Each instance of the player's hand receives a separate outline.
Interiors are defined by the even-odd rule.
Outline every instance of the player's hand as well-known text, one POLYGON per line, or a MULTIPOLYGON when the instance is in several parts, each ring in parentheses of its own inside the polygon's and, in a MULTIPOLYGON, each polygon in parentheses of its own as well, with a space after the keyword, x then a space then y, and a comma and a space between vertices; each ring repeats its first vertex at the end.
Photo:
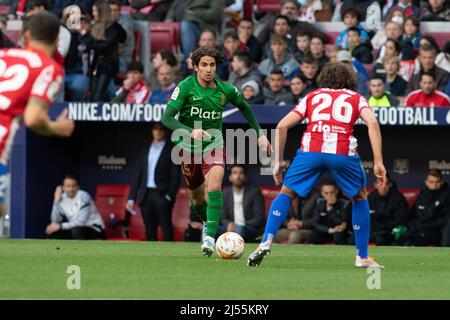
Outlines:
POLYGON ((61 186, 57 186, 54 194, 54 203, 58 203, 61 199, 62 195, 62 188, 61 186))
POLYGON ((229 223, 227 226, 227 232, 234 232, 236 230, 235 225, 234 223, 229 223))
POLYGON ((67 108, 63 110, 63 111, 57 118, 55 121, 56 129, 56 135, 63 137, 69 137, 73 133, 75 126, 75 124, 73 120, 68 119, 68 114, 69 112, 67 108))
POLYGON ((60 224, 56 223, 51 223, 51 224, 47 226, 46 230, 46 234, 49 235, 60 230, 61 228, 60 224))
POLYGON ((271 156, 273 149, 272 151, 272 147, 270 143, 265 135, 263 135, 258 138, 258 145, 260 149, 265 151, 269 157, 271 156))
POLYGON ((275 161, 275 164, 273 170, 273 176, 275 183, 277 186, 281 184, 282 182, 283 176, 282 172, 284 171, 285 167, 285 162, 275 161))
POLYGON ((198 140, 202 140, 203 137, 207 139, 209 139, 211 138, 210 134, 206 131, 202 129, 194 129, 191 133, 191 138, 198 140))
POLYGON ((386 184, 387 180, 387 176, 386 178, 387 172, 382 162, 375 162, 374 167, 374 173, 376 177, 379 181, 380 182, 380 186, 382 187, 386 184))

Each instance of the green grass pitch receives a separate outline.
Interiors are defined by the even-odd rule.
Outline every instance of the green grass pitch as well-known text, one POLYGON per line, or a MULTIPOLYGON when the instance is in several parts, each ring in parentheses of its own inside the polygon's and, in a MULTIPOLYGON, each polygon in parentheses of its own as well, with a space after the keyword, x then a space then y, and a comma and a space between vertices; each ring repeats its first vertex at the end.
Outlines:
POLYGON ((370 276, 365 269, 354 268, 354 247, 348 246, 274 245, 272 252, 258 268, 247 268, 246 257, 257 245, 247 243, 244 255, 240 260, 222 260, 216 254, 209 258, 200 255, 200 243, 169 243, 84 241, 24 240, 0 239, 0 299, 209 299, 450 299, 450 248, 371 247, 369 252, 387 267, 380 274, 381 289, 367 289, 367 281, 370 276), (78 265, 81 271, 81 289, 69 290, 66 285, 68 277, 67 268, 71 265, 78 265))

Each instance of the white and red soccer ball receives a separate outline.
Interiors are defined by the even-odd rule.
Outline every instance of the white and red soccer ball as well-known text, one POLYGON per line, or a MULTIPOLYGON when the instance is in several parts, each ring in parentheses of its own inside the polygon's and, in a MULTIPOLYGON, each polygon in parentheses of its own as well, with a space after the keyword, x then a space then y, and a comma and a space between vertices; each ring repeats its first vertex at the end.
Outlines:
POLYGON ((242 237, 238 234, 234 232, 225 232, 217 239, 216 244, 216 253, 224 259, 239 259, 243 255, 244 251, 245 243, 242 237))

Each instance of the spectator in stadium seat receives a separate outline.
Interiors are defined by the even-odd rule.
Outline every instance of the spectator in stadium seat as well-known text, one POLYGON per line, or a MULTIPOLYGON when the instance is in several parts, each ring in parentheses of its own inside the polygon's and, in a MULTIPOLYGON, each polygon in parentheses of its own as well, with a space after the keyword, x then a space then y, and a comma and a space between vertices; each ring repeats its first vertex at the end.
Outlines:
POLYGON ((260 190, 247 182, 246 169, 244 165, 235 164, 231 166, 229 178, 232 185, 223 191, 223 213, 221 218, 222 224, 228 232, 235 232, 241 235, 245 242, 257 242, 257 238, 263 233, 266 218, 264 198, 260 190))
POLYGON ((325 44, 323 39, 318 36, 314 35, 312 37, 311 35, 310 46, 310 54, 317 60, 320 70, 329 60, 325 53, 325 44))
POLYGON ((175 79, 175 75, 173 69, 170 65, 162 65, 158 70, 158 74, 157 76, 159 84, 159 89, 153 90, 149 101, 150 104, 166 104, 169 100, 176 86, 175 79))
POLYGON ((399 75, 407 81, 412 77, 414 67, 411 60, 406 61, 401 59, 402 55, 401 50, 401 43, 397 40, 392 39, 388 39, 385 44, 383 48, 384 48, 384 54, 378 56, 375 62, 372 73, 374 75, 380 76, 384 78, 386 77, 386 70, 384 69, 384 65, 383 61, 385 56, 397 56, 400 60, 399 75))
POLYGON ((243 18, 239 23, 237 27, 237 31, 240 43, 239 51, 247 51, 251 54, 253 62, 259 63, 261 62, 263 51, 262 53, 262 48, 253 33, 254 33, 255 26, 253 20, 243 18))
POLYGON ((150 86, 150 88, 154 89, 159 88, 159 82, 157 78, 158 71, 161 66, 165 65, 169 65, 174 70, 176 81, 181 77, 177 59, 173 52, 168 50, 162 50, 157 53, 152 60, 151 70, 150 72, 150 76, 147 80, 150 86))
POLYGON ((360 36, 363 42, 369 40, 369 36, 367 32, 364 27, 364 25, 361 21, 361 13, 357 10, 353 8, 349 8, 344 11, 342 15, 342 19, 346 27, 340 34, 336 40, 335 45, 340 47, 343 49, 349 49, 348 36, 348 32, 350 28, 355 27, 360 30, 360 36))
POLYGON ((334 63, 337 62, 337 55, 339 51, 341 51, 340 47, 336 46, 332 46, 331 48, 330 46, 327 52, 327 55, 330 60, 330 62, 334 63))
POLYGON ((316 82, 319 72, 319 64, 317 59, 312 56, 312 54, 306 54, 303 58, 301 63, 300 66, 301 74, 302 78, 306 81, 306 88, 305 88, 303 93, 306 94, 315 90, 319 87, 318 86, 316 82))
POLYGON ((411 2, 414 2, 410 0, 399 0, 397 4, 393 5, 389 10, 387 14, 388 16, 391 12, 395 11, 400 10, 404 12, 405 17, 410 17, 414 16, 415 17, 419 17, 420 13, 420 8, 411 2))
POLYGON ((258 85, 259 89, 258 90, 259 94, 256 94, 256 97, 263 97, 262 90, 262 86, 261 76, 259 72, 253 67, 253 65, 250 53, 246 52, 236 52, 233 56, 231 63, 231 71, 229 79, 229 83, 235 86, 238 90, 243 90, 243 84, 251 80, 255 81, 258 85))
POLYGON ((291 93, 292 95, 294 104, 295 104, 299 103, 302 98, 305 97, 308 92, 306 89, 307 89, 308 83, 307 85, 307 80, 304 76, 300 75, 296 75, 291 79, 290 84, 291 93))
POLYGON ((152 140, 150 146, 143 150, 138 156, 134 178, 131 185, 131 189, 126 208, 130 211, 136 201, 141 210, 146 231, 146 236, 148 241, 157 241, 157 225, 161 226, 164 241, 174 241, 171 213, 179 187, 181 177, 180 166, 173 163, 171 159, 171 155, 172 145, 165 140, 165 131, 163 125, 159 122, 152 125, 152 140))
POLYGON ((409 93, 415 90, 419 90, 420 85, 421 73, 428 72, 433 74, 437 84, 437 89, 442 91, 445 90, 449 77, 449 73, 435 65, 435 62, 437 54, 437 49, 433 46, 425 44, 419 48, 419 55, 420 71, 412 76, 407 86, 406 93, 409 93))
POLYGON ((288 105, 293 104, 292 94, 283 87, 284 78, 282 70, 274 69, 270 73, 268 80, 268 87, 263 87, 264 99, 264 105, 288 105))
POLYGON ((133 58, 133 53, 135 46, 134 26, 132 17, 128 14, 122 14, 121 11, 122 6, 120 0, 108 0, 110 6, 112 21, 119 23, 126 32, 126 39, 124 43, 119 43, 119 72, 125 72, 127 69, 127 65, 132 62, 133 58))
POLYGON ((219 35, 219 26, 220 26, 224 8, 224 0, 217 0, 213 1, 207 0, 191 0, 187 1, 183 0, 175 0, 167 13, 166 21, 180 21, 180 32, 181 48, 185 59, 190 56, 188 55, 196 48, 196 44, 199 38, 201 31, 206 30, 210 30, 219 35))
POLYGON ((398 56, 392 55, 385 55, 383 62, 384 70, 386 71, 384 84, 385 86, 385 90, 389 92, 395 96, 404 96, 407 86, 407 82, 398 74, 400 66, 400 60, 398 56))
POLYGON ((357 71, 352 62, 352 57, 351 55, 348 51, 342 50, 340 51, 339 51, 336 57, 336 60, 344 64, 349 68, 355 72, 356 76, 356 81, 357 85, 356 88, 356 92, 364 96, 366 96, 369 94, 367 86, 367 78, 361 73, 357 71))
MULTIPOLYGON (((89 89, 90 81, 87 68, 87 54, 85 54, 86 44, 82 40, 81 34, 75 30, 70 30, 71 33, 69 50, 65 58, 64 63, 65 74, 64 79, 65 90, 64 91, 66 101, 80 102, 85 100, 87 93, 89 89)), ((62 20, 60 21, 65 25, 71 13, 66 9, 64 9, 62 20)), ((83 15, 80 22, 80 27, 82 25, 89 24, 88 17, 83 15)))
MULTIPOLYGON (((419 50, 421 46, 428 45, 434 47, 436 50, 436 57, 433 63, 438 67, 446 71, 446 72, 450 72, 450 41, 448 41, 442 52, 434 37, 430 35, 424 35, 419 42, 419 50)), ((421 68, 420 61, 419 57, 417 57, 414 62, 414 74, 419 73, 421 68)))
POLYGON ((140 20, 153 21, 165 21, 166 14, 173 3, 174 0, 130 0, 130 6, 135 10, 132 13, 133 18, 140 20))
POLYGON ((348 234, 347 230, 349 218, 351 214, 351 202, 345 199, 338 198, 339 189, 333 180, 325 180, 321 187, 321 197, 317 199, 313 215, 313 226, 310 241, 313 244, 320 244, 331 241, 339 245, 348 244, 348 234))
POLYGON ((112 100, 112 102, 117 103, 145 103, 148 101, 151 91, 149 87, 144 83, 143 76, 144 68, 141 62, 133 61, 128 65, 127 70, 127 76, 122 85, 116 93, 115 97, 112 100))
POLYGON ((418 49, 420 45, 420 41, 423 35, 420 30, 420 21, 417 16, 411 16, 406 18, 404 25, 404 30, 403 39, 405 42, 409 42, 412 46, 414 50, 418 50, 418 49))
POLYGON ((78 240, 101 239, 106 238, 104 233, 105 227, 102 218, 98 211, 92 198, 86 191, 81 190, 77 178, 72 175, 65 175, 62 186, 58 186, 55 191, 53 205, 51 215, 51 222, 46 228, 46 233, 49 239, 71 239, 78 240))
POLYGON ((352 27, 348 29, 348 35, 349 51, 354 58, 364 64, 369 64, 373 62, 372 47, 369 41, 363 41, 360 36, 360 30, 356 27, 352 27))
MULTIPOLYGON (((414 59, 414 51, 411 43, 404 41, 402 37, 403 35, 403 26, 396 22, 392 21, 387 23, 386 23, 385 27, 386 31, 386 35, 387 39, 391 39, 396 40, 400 44, 401 60, 410 60, 414 59)), ((379 53, 379 57, 383 58, 385 53, 386 48, 384 43, 380 49, 379 53)), ((373 41, 372 44, 373 46, 373 41)))
POLYGON ((437 83, 434 74, 430 72, 423 72, 420 76, 420 90, 416 90, 411 92, 406 98, 404 102, 405 106, 416 107, 450 107, 450 98, 446 94, 441 91, 436 89, 437 83))
POLYGON ((262 93, 261 86, 254 80, 250 80, 242 84, 242 89, 241 89, 244 99, 250 104, 263 104, 264 102, 264 96, 262 93))
POLYGON ((423 6, 420 16, 421 21, 450 21, 450 4, 448 0, 429 0, 428 3, 423 6))
POLYGON ((310 41, 311 37, 307 32, 301 31, 296 35, 296 47, 294 53, 294 57, 300 64, 304 55, 309 52, 310 48, 310 41))
POLYGON ((385 91, 384 80, 379 77, 375 77, 369 80, 369 89, 370 95, 367 99, 370 107, 384 107, 399 106, 399 102, 397 98, 385 91))
MULTIPOLYGON (((281 9, 279 13, 280 14, 288 17, 290 21, 290 33, 294 35, 298 33, 301 29, 311 35, 318 35, 327 42, 329 38, 326 33, 321 31, 312 24, 303 21, 299 21, 300 4, 295 0, 281 0, 281 9)), ((272 33, 276 16, 272 15, 265 23, 265 25, 258 35, 258 40, 261 45, 263 45, 268 42, 272 33)))
POLYGON ((54 0, 51 9, 52 13, 60 17, 62 16, 63 10, 67 7, 71 5, 75 5, 79 6, 84 13, 90 13, 92 12, 92 8, 95 1, 93 0, 54 0))
POLYGON ((370 241, 375 243, 377 245, 391 245, 395 240, 395 236, 393 232, 394 228, 405 225, 408 218, 408 204, 405 197, 398 189, 395 182, 387 176, 387 181, 383 184, 378 178, 374 183, 375 190, 369 193, 368 197, 371 219, 371 224, 370 241))
POLYGON ((444 179, 441 171, 437 169, 431 169, 427 174, 425 181, 425 188, 422 189, 413 207, 407 223, 407 231, 401 235, 396 244, 410 246, 445 245, 446 235, 445 233, 450 210, 450 198, 448 186, 444 179))
POLYGON ((108 87, 112 79, 119 72, 119 44, 125 42, 126 38, 126 33, 120 24, 112 20, 109 3, 97 1, 93 7, 93 21, 89 33, 86 29, 82 29, 82 39, 86 44, 87 52, 93 52, 93 56, 89 67, 91 79, 91 101, 109 101, 107 93, 108 87))
POLYGON ((234 55, 238 50, 240 43, 238 36, 236 32, 232 30, 232 31, 227 32, 224 36, 222 52, 224 58, 221 64, 217 66, 217 76, 222 80, 227 81, 230 75, 231 61, 234 55))
POLYGON ((259 72, 265 77, 269 75, 272 70, 277 69, 282 71, 285 79, 290 80, 294 75, 299 73, 299 67, 298 63, 293 56, 293 54, 288 51, 288 45, 285 38, 280 35, 273 35, 270 42, 271 46, 271 50, 267 58, 262 61, 258 68, 259 72))
MULTIPOLYGON (((295 51, 295 40, 292 36, 290 32, 289 20, 288 16, 278 15, 275 19, 273 30, 271 37, 274 35, 278 35, 284 38, 287 44, 288 51, 292 53, 295 51)), ((267 58, 271 49, 271 42, 267 41, 263 46, 263 59, 267 58)))

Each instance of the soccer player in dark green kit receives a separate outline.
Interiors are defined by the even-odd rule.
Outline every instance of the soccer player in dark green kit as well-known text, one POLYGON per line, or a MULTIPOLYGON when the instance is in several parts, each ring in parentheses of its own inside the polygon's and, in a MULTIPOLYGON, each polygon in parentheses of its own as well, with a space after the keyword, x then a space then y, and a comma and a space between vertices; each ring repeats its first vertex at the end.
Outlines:
POLYGON ((225 153, 222 135, 222 113, 226 104, 230 103, 238 107, 252 128, 256 131, 259 147, 270 156, 272 147, 260 127, 250 107, 244 99, 240 91, 232 85, 215 79, 216 68, 223 58, 219 50, 203 47, 194 51, 191 57, 194 69, 196 74, 181 81, 175 89, 167 105, 162 121, 165 126, 174 131, 172 139, 181 149, 181 169, 190 193, 191 206, 194 210, 206 223, 206 234, 203 238, 201 249, 204 255, 211 256, 215 246, 215 237, 222 212, 222 186, 225 164, 225 153), (179 119, 175 118, 179 112, 179 119))

